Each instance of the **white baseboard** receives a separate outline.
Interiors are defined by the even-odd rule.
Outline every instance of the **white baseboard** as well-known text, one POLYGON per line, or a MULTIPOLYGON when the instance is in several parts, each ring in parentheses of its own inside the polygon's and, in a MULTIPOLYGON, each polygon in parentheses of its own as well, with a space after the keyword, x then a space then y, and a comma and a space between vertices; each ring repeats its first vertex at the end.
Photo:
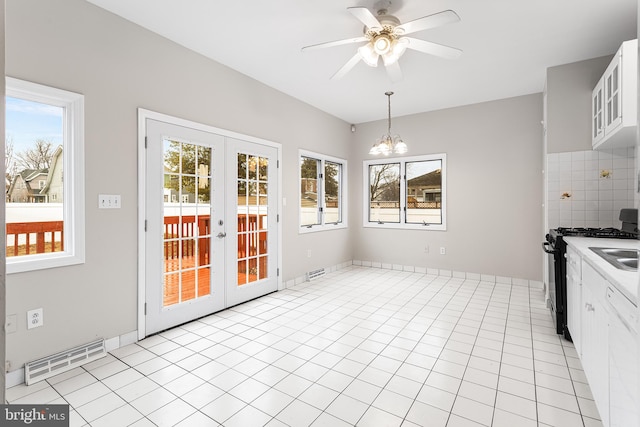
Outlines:
POLYGON ((540 281, 518 278, 458 271, 454 271, 445 269, 437 269, 425 267, 400 265, 398 264, 387 264, 373 261, 357 260, 352 260, 353 265, 375 268, 387 269, 399 271, 412 272, 430 275, 480 281, 493 283, 508 284, 519 286, 527 286, 532 289, 544 290, 544 284, 540 281))

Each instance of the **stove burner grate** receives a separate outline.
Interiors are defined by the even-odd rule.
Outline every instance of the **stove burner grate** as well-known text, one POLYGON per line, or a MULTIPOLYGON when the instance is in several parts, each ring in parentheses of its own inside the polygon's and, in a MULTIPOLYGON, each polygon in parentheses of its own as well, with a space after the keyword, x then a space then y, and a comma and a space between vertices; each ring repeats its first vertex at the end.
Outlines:
POLYGON ((567 228, 561 227, 556 229, 557 234, 560 236, 578 236, 587 237, 610 238, 637 239, 639 235, 614 228, 582 228, 578 227, 574 228, 567 228))

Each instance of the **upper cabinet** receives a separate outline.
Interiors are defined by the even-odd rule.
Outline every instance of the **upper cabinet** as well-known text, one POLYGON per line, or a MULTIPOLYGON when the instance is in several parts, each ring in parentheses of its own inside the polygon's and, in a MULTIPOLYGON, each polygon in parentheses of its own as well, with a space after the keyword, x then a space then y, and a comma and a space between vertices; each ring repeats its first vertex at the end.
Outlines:
POLYGON ((631 40, 623 43, 594 89, 592 95, 592 141, 593 149, 612 148, 634 146, 636 138, 637 118, 637 69, 638 47, 637 40, 631 40))

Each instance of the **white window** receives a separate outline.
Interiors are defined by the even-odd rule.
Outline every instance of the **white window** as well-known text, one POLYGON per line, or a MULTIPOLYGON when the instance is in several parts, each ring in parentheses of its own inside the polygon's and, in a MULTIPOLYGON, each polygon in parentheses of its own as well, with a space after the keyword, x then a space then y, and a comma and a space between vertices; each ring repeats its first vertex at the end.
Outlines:
POLYGON ((446 230, 446 154, 363 161, 363 180, 365 184, 363 216, 363 224, 367 227, 420 229, 431 230, 446 230))
POLYGON ((7 77, 6 82, 6 145, 13 154, 7 161, 7 172, 12 182, 18 184, 30 169, 42 170, 47 178, 33 186, 15 185, 10 187, 6 205, 7 259, 7 273, 13 273, 78 264, 84 262, 84 117, 84 99, 83 95, 7 77))
POLYGON ((343 228, 347 227, 346 190, 347 164, 346 160, 341 159, 307 151, 300 150, 299 175, 300 190, 299 195, 299 216, 300 232, 310 232, 330 229, 343 228))

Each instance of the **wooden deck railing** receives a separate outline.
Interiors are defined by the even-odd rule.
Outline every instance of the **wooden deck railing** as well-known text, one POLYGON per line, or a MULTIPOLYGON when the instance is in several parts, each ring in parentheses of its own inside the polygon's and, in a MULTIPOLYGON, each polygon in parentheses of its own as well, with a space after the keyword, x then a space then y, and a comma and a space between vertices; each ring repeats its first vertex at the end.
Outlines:
MULTIPOLYGON (((209 261, 209 242, 211 230, 210 218, 208 215, 198 216, 189 216, 164 216, 164 260, 177 259, 182 253, 182 257, 196 256, 196 237, 200 248, 198 256, 199 265, 207 265, 209 261)), ((60 251, 64 250, 64 242, 63 221, 42 221, 38 222, 6 223, 7 243, 7 256, 15 256, 60 251)), ((265 215, 247 214, 237 214, 237 228, 238 258, 244 258, 261 254, 266 254, 267 240, 267 233, 264 227, 265 215)))
MULTIPOLYGON (((182 250, 182 257, 187 257, 194 256, 196 251, 195 238, 198 236, 208 236, 210 233, 210 218, 208 215, 198 216, 196 225, 196 215, 189 216, 164 216, 164 260, 176 259, 180 257, 180 245, 182 250), (165 240, 167 239, 177 239, 175 240, 165 240)), ((207 265, 209 258, 209 237, 198 237, 198 244, 200 250, 198 256, 199 265, 207 265)))
POLYGON ((13 256, 44 253, 49 252, 64 251, 64 240, 63 221, 45 221, 43 222, 32 222, 10 223, 6 223, 7 253, 8 257, 13 256))

